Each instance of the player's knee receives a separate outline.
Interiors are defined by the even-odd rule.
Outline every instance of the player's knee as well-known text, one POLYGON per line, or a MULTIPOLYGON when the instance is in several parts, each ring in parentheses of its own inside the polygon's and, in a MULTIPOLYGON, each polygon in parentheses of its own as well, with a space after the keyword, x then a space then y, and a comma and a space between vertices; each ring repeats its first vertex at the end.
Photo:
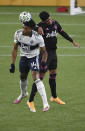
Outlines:
POLYGON ((39 72, 37 71, 32 71, 32 77, 34 81, 38 79, 39 79, 39 72))
POLYGON ((20 75, 20 79, 23 81, 25 81, 27 78, 27 74, 25 73, 21 73, 20 75))

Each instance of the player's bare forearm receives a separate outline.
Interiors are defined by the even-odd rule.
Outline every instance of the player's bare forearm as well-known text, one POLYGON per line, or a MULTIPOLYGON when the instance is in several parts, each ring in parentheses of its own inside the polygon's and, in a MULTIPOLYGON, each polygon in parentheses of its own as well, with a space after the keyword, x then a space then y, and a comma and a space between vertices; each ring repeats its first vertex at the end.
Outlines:
POLYGON ((40 50, 41 48, 42 56, 42 61, 45 62, 47 61, 47 56, 48 58, 47 52, 45 47, 41 47, 40 50))
POLYGON ((11 64, 15 64, 16 58, 17 56, 18 46, 15 42, 14 45, 14 46, 12 50, 12 60, 11 64))

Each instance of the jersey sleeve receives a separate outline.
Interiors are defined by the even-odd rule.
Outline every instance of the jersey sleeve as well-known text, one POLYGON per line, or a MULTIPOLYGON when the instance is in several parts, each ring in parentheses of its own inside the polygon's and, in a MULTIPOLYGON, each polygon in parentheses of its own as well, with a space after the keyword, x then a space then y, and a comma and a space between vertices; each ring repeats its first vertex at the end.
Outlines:
POLYGON ((14 43, 18 44, 18 37, 17 30, 14 35, 14 43))
POLYGON ((57 26, 58 33, 61 33, 63 30, 60 24, 56 21, 54 22, 58 25, 57 26))
POLYGON ((61 35, 67 40, 71 42, 73 42, 73 39, 64 31, 63 30, 61 26, 58 22, 56 22, 58 29, 58 33, 61 35))

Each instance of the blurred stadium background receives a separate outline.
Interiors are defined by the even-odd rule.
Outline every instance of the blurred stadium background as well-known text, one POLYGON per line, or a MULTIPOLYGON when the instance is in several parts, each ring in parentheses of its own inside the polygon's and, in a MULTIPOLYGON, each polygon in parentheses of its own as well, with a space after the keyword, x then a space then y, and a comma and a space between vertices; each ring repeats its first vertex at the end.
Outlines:
MULTIPOLYGON (((70 0, 15 0, 0 0, 0 131, 84 131, 85 129, 85 14, 70 16, 69 12, 70 0), (26 104, 26 102, 28 98, 24 99, 19 105, 14 105, 13 103, 14 99, 18 96, 20 92, 19 87, 19 72, 18 70, 19 56, 17 57, 16 64, 16 70, 15 74, 10 74, 9 72, 9 68, 11 60, 11 52, 13 44, 13 40, 14 32, 20 28, 22 27, 22 26, 19 20, 19 13, 23 11, 27 11, 31 12, 33 18, 37 24, 40 20, 38 16, 39 12, 45 10, 43 11, 48 11, 51 15, 52 18, 58 21, 59 21, 63 28, 74 40, 80 44, 81 48, 77 48, 73 47, 74 46, 59 35, 58 38, 58 48, 57 52, 58 56, 58 71, 57 69, 58 75, 56 80, 57 82, 57 91, 59 96, 65 101, 66 101, 66 105, 62 106, 55 103, 51 103, 49 100, 50 96, 50 91, 48 83, 48 72, 45 77, 44 82, 45 85, 49 103, 51 107, 49 112, 43 113, 42 108, 42 102, 37 92, 37 94, 35 100, 35 105, 37 112, 35 113, 31 113, 28 108, 26 104), (56 11, 57 9, 58 8, 63 6, 68 9, 68 12, 64 13, 60 13, 56 11)), ((78 6, 82 7, 84 10, 85 6, 85 0, 78 0, 78 6)), ((32 82, 31 73, 28 78, 29 78, 28 92, 30 93, 32 82)))
MULTIPOLYGON (((0 5, 9 5, 7 6, 11 5, 9 6, 13 5, 16 6, 14 5, 25 6, 69 6, 70 4, 70 0, 42 0, 44 1, 36 0, 0 0, 0 5)), ((78 5, 83 6, 85 6, 85 0, 76 0, 78 1, 78 5)))

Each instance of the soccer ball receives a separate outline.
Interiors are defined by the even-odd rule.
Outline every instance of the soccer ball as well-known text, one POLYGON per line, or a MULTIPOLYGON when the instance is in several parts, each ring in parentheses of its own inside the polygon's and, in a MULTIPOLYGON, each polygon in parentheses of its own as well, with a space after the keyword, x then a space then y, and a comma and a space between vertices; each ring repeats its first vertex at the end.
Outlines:
POLYGON ((31 14, 29 12, 25 12, 25 11, 21 13, 20 12, 19 19, 22 23, 25 22, 29 22, 31 19, 31 14))

